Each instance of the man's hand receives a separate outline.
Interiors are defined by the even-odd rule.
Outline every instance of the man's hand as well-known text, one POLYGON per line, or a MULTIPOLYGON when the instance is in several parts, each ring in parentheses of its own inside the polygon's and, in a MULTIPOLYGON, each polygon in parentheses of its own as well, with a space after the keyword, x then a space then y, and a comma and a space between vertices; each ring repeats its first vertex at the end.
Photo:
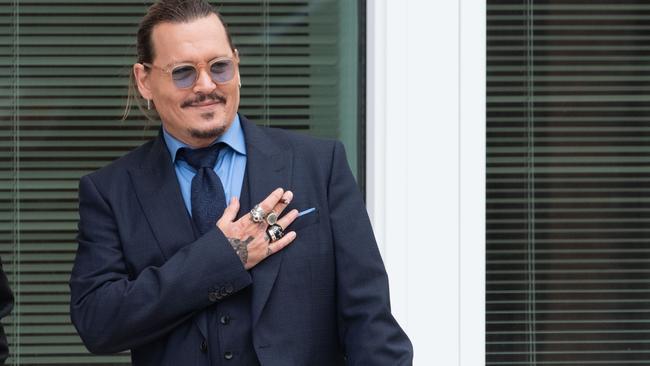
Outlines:
MULTIPOLYGON (((238 200, 233 197, 221 218, 217 221, 217 226, 224 234, 238 255, 247 270, 253 267, 270 255, 279 251, 292 242, 296 238, 296 233, 292 231, 287 233, 279 240, 272 242, 266 232, 268 225, 265 220, 259 223, 254 223, 249 212, 235 221, 240 205, 238 200)), ((279 216, 284 210, 293 198, 292 192, 278 188, 259 204, 266 215, 273 211, 279 216)), ((278 219, 277 224, 286 229, 298 216, 298 211, 294 209, 278 219)))

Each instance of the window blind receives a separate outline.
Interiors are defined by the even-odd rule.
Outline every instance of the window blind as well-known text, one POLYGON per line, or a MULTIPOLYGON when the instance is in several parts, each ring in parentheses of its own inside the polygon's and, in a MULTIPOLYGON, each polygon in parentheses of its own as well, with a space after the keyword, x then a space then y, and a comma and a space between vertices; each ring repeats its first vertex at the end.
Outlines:
POLYGON ((650 365, 650 3, 646 1, 615 0, 487 0, 487 196, 486 365, 650 365))
MULTIPOLYGON (((93 356, 86 351, 70 322, 68 280, 76 249, 77 187, 79 177, 100 168, 157 134, 157 125, 146 123, 135 107, 127 121, 121 122, 130 70, 135 58, 135 31, 150 1, 114 0, 9 0, 0 2, 0 193, 0 255, 16 298, 13 314, 2 321, 9 338, 12 365, 121 365, 131 363, 128 354, 93 356)), ((357 118, 356 33, 350 33, 357 23, 356 3, 342 0, 310 1, 241 0, 215 3, 224 16, 241 56, 242 94, 240 111, 258 124, 287 128, 316 136, 355 141, 357 118)), ((357 167, 356 147, 348 145, 352 166, 357 167)))

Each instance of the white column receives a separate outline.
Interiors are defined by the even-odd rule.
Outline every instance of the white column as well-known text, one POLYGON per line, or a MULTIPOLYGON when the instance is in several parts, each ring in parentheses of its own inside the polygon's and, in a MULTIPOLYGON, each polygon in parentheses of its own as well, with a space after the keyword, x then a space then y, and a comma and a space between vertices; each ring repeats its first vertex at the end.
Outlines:
POLYGON ((367 2, 368 19, 367 122, 368 142, 367 179, 368 207, 390 279, 393 312, 414 343, 416 365, 480 365, 484 363, 484 261, 485 153, 485 3, 479 0, 435 1, 413 0, 371 0, 367 2))

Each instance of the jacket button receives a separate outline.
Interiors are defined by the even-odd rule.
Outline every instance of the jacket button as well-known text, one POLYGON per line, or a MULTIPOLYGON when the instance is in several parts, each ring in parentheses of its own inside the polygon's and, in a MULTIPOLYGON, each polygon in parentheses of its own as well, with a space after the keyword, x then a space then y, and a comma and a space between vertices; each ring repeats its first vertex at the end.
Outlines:
POLYGON ((232 294, 234 290, 234 288, 232 284, 227 284, 225 288, 226 289, 226 293, 228 294, 232 294))
POLYGON ((201 343, 200 348, 201 351, 205 353, 206 351, 207 353, 207 343, 204 339, 201 343))
POLYGON ((224 359, 229 360, 230 360, 234 357, 233 356, 232 352, 225 352, 224 355, 224 359))
POLYGON ((230 320, 230 316, 226 315, 222 315, 220 318, 220 323, 224 325, 225 325, 229 324, 230 320))

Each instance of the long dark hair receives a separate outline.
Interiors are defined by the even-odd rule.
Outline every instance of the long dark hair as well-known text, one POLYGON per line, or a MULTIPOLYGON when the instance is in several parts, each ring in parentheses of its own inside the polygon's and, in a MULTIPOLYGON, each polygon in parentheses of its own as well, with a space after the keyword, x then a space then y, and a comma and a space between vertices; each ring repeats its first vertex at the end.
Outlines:
MULTIPOLYGON (((167 22, 172 23, 184 23, 209 16, 213 14, 217 15, 225 29, 230 49, 235 53, 235 48, 233 44, 229 30, 222 16, 214 7, 204 0, 159 0, 149 7, 147 12, 141 21, 138 28, 136 41, 137 63, 152 63, 155 56, 155 52, 151 39, 153 28, 158 24, 167 22)), ((133 70, 130 70, 129 84, 125 109, 122 120, 126 120, 133 104, 136 104, 142 113, 150 120, 155 121, 160 119, 155 111, 146 109, 146 101, 140 95, 137 88, 135 77, 133 70)))

